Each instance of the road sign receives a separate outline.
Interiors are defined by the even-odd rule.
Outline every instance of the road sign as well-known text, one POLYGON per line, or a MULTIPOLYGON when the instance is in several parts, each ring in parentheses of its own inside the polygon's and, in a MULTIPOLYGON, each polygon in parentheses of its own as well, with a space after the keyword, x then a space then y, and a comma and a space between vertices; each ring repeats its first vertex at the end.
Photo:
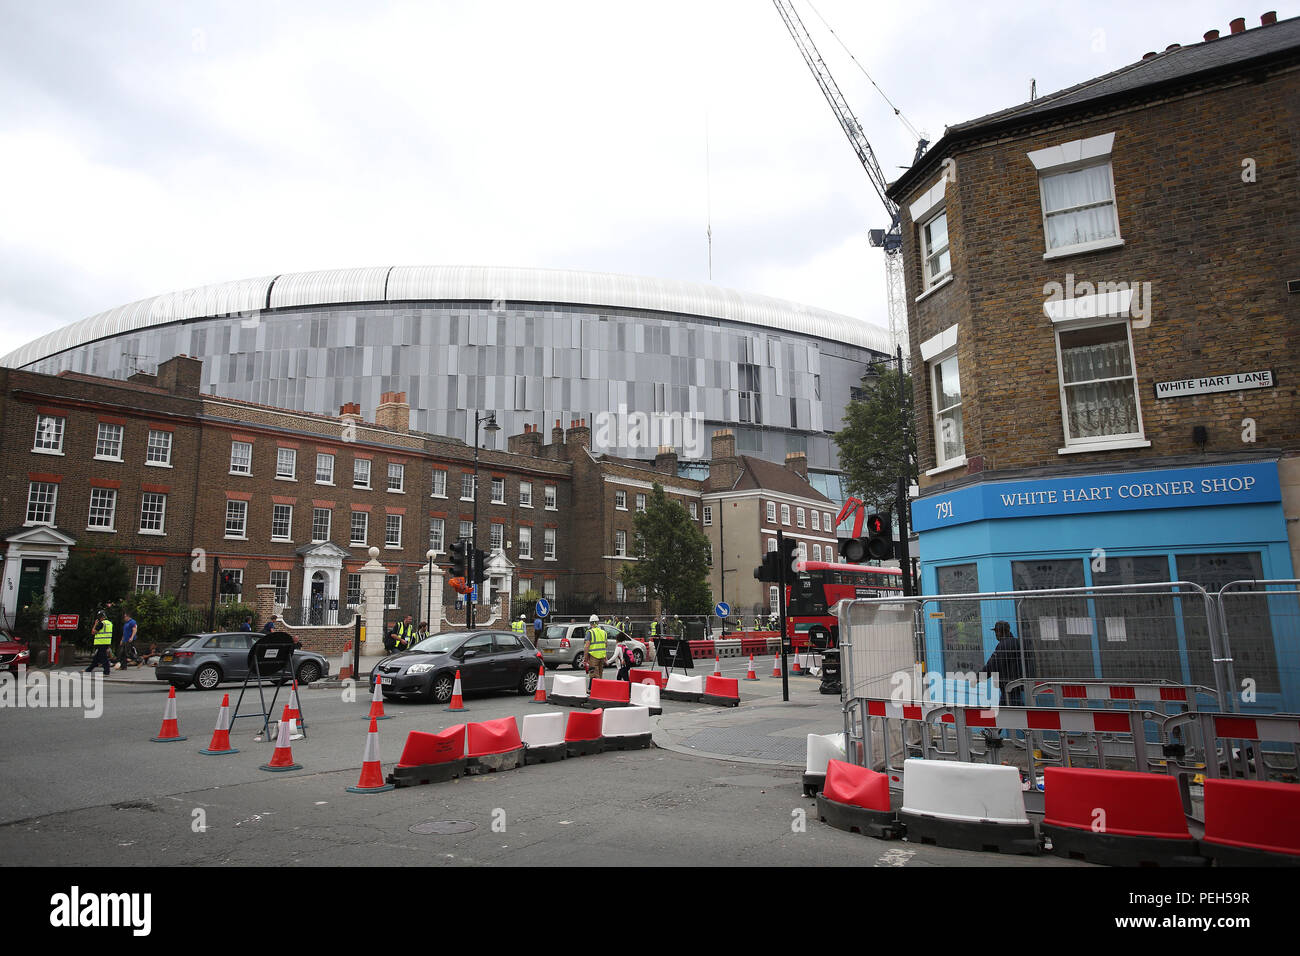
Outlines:
POLYGON ((55 630, 73 630, 77 629, 79 622, 79 615, 73 614, 56 614, 49 617, 50 626, 46 629, 55 630))
POLYGON ((728 604, 724 602, 720 602, 715 607, 715 615, 721 618, 726 618, 730 616, 730 608, 728 604))
POLYGON ((536 606, 536 612, 538 617, 544 617, 548 615, 550 609, 549 602, 543 598, 537 601, 536 606))

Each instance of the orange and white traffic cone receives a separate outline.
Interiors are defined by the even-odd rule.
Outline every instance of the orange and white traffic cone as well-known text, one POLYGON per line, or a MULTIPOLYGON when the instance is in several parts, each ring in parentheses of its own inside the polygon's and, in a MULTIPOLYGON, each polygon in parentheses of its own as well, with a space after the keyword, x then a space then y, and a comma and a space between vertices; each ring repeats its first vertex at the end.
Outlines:
POLYGON ((225 755, 238 753, 238 749, 231 748, 229 734, 229 709, 228 694, 224 694, 219 712, 216 726, 208 749, 198 751, 204 755, 225 755))
POLYGON ((449 706, 443 709, 449 711, 465 711, 469 709, 464 706, 462 695, 461 676, 459 670, 456 670, 452 696, 449 706))
POLYGON ((296 679, 292 681, 290 697, 288 707, 288 711, 290 726, 290 738, 293 740, 301 739, 304 735, 299 728, 299 723, 301 720, 301 715, 297 690, 296 679))
POLYGON ((286 706, 282 714, 275 750, 271 762, 258 768, 265 771, 279 772, 302 769, 302 765, 294 762, 291 750, 289 728, 288 707, 286 706))
POLYGON ((780 654, 774 656, 774 661, 772 677, 781 677, 782 675, 780 660, 780 654))
POLYGON ((715 652, 715 668, 712 676, 723 676, 720 668, 720 662, 719 655, 715 652))
POLYGON ((749 655, 749 665, 745 680, 750 681, 757 681, 758 679, 755 672, 753 655, 749 655))
POLYGON ((537 688, 532 703, 546 703, 545 676, 545 666, 541 664, 537 678, 537 688))
POLYGON ((378 735, 376 720, 372 717, 363 754, 363 765, 358 785, 346 788, 347 792, 356 793, 376 793, 394 789, 394 784, 385 784, 379 752, 378 735))
POLYGON ((799 662, 799 653, 796 651, 793 663, 791 667, 791 675, 799 675, 802 673, 799 662))
POLYGON ((154 742, 170 742, 187 740, 187 738, 179 734, 175 686, 170 686, 169 694, 161 727, 159 734, 150 739, 154 742))
POLYGON ((352 658, 352 643, 349 639, 345 644, 338 673, 338 680, 346 680, 352 678, 351 656, 352 658))
POLYGON ((368 714, 366 715, 367 719, 390 719, 390 715, 386 715, 384 711, 382 689, 382 685, 379 676, 376 675, 370 710, 368 714))

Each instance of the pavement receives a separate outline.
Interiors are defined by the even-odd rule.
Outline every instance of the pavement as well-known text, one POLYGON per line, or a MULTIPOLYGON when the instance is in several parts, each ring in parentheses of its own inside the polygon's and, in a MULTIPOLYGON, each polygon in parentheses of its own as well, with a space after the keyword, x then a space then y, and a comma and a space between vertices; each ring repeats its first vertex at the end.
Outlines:
MULTIPOLYGON (((730 658, 719 662, 723 676, 739 678, 740 705, 732 708, 664 700, 664 713, 654 720, 653 742, 660 748, 692 756, 802 770, 806 762, 806 735, 842 732, 843 718, 839 696, 820 694, 818 678, 792 674, 787 678, 789 701, 783 700, 782 679, 772 676, 772 661, 754 662, 758 681, 745 681, 749 658, 730 658)), ((147 665, 112 671, 106 682, 159 685, 153 667, 147 665)), ((713 674, 714 662, 701 660, 690 675, 713 674)), ((238 690, 238 683, 222 685, 221 690, 238 690)), ((338 686, 337 681, 312 686, 338 686)), ((64 670, 83 670, 84 666, 64 670)))

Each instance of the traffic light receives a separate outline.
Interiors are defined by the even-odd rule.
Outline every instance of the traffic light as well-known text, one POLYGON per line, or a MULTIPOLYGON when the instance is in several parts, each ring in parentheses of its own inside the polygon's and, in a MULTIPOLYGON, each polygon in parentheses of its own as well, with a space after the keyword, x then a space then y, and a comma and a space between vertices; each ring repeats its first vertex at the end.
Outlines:
POLYGON ((797 561, 801 560, 798 550, 798 543, 794 539, 783 536, 779 544, 783 554, 777 559, 778 569, 782 564, 788 579, 795 573, 797 561))
POLYGON ((782 536, 778 544, 778 550, 770 551, 763 556, 762 564, 754 570, 754 578, 762 582, 778 583, 784 579, 788 581, 796 571, 795 565, 801 558, 798 552, 798 543, 794 539, 782 536))
POLYGON ((222 594, 241 594, 241 585, 235 573, 230 570, 222 570, 220 574, 219 592, 222 594))
POLYGON ((482 593, 482 586, 488 579, 487 565, 489 554, 485 551, 477 548, 472 550, 474 566, 473 576, 474 578, 474 583, 480 587, 480 593, 482 593))
POLYGON ((467 562, 469 547, 467 539, 461 539, 449 546, 449 551, 452 563, 453 576, 461 577, 468 580, 469 576, 468 561, 467 562))
POLYGON ((780 556, 778 551, 770 551, 763 556, 762 564, 754 569, 754 579, 764 582, 777 583, 780 579, 780 556))
POLYGON ((864 527, 865 536, 860 538, 850 538, 841 540, 838 548, 840 556, 848 563, 860 563, 870 558, 880 560, 894 558, 894 545, 892 533, 892 524, 889 515, 872 514, 867 516, 864 527))

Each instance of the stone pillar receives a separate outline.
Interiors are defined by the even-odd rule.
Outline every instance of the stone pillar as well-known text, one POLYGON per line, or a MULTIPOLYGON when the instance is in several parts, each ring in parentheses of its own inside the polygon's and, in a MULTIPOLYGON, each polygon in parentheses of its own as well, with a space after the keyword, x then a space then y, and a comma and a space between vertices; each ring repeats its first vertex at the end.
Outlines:
POLYGON ((369 550, 370 559, 358 572, 361 579, 361 612, 366 638, 360 650, 361 656, 372 658, 384 656, 385 615, 384 586, 387 569, 378 562, 379 549, 372 546, 369 550))
POLYGON ((254 630, 261 630, 274 611, 275 586, 270 584, 258 584, 256 588, 254 630))
POLYGON ((440 633, 443 616, 443 597, 444 571, 434 562, 432 566, 432 573, 427 562, 418 572, 420 587, 420 615, 427 615, 430 634, 440 633))

